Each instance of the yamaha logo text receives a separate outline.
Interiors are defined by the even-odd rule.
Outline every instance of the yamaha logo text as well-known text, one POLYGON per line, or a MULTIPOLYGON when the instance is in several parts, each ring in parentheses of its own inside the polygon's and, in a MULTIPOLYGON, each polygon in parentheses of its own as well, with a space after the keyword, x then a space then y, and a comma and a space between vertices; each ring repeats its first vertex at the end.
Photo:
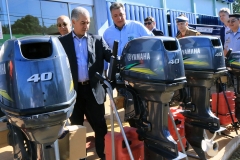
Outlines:
POLYGON ((184 55, 185 54, 200 54, 201 52, 200 53, 200 48, 195 48, 191 49, 186 49, 182 50, 182 54, 184 55))
POLYGON ((150 60, 150 53, 137 53, 135 54, 128 54, 127 57, 128 61, 141 60, 150 60))

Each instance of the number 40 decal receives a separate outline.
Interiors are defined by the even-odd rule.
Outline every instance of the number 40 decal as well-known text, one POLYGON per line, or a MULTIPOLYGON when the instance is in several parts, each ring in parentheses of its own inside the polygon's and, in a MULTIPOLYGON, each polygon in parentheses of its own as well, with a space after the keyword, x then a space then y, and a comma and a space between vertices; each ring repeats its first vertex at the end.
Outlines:
POLYGON ((51 72, 48 72, 40 74, 35 74, 28 78, 27 81, 30 82, 31 82, 46 81, 51 80, 53 75, 53 73, 51 72))
POLYGON ((179 59, 174 59, 172 60, 171 60, 167 63, 170 64, 178 64, 180 62, 179 59))

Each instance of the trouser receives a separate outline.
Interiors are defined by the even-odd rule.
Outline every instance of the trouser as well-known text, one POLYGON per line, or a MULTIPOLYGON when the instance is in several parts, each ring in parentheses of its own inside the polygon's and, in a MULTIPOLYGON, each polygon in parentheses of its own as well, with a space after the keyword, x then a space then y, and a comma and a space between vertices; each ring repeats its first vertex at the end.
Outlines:
POLYGON ((85 85, 81 85, 79 82, 78 87, 76 102, 73 112, 70 118, 72 126, 73 125, 83 125, 84 119, 84 113, 86 117, 91 126, 95 133, 95 145, 96 151, 99 157, 101 158, 105 156, 104 151, 104 146, 105 148, 104 142, 104 138, 107 132, 107 127, 105 117, 104 119, 105 111, 104 104, 98 104, 92 92, 92 90, 90 84, 85 85))

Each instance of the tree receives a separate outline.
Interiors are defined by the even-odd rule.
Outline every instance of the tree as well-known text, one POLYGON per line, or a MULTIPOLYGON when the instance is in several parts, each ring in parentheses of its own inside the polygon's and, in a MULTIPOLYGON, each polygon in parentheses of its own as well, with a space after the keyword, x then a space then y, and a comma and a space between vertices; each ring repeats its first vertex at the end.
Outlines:
POLYGON ((12 29, 12 33, 15 34, 24 34, 28 35, 35 34, 41 34, 42 30, 40 25, 39 22, 38 18, 30 15, 26 15, 26 16, 22 18, 17 20, 11 27, 12 29))
POLYGON ((52 24, 52 25, 48 27, 48 28, 44 26, 43 28, 43 32, 46 34, 51 34, 49 35, 54 34, 58 33, 58 28, 57 30, 56 24, 52 24))
POLYGON ((9 29, 8 25, 2 25, 2 33, 5 34, 9 34, 9 29))
POLYGON ((235 2, 233 4, 233 13, 240 13, 240 0, 235 0, 235 2))

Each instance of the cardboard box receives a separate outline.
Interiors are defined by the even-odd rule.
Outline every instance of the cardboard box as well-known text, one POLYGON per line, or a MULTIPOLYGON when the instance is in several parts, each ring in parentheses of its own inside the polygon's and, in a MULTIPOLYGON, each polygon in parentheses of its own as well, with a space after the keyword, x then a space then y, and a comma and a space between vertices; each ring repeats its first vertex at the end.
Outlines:
POLYGON ((63 139, 59 139, 59 148, 60 160, 78 160, 86 157, 86 127, 79 125, 73 125, 71 126, 66 126, 65 128, 69 130, 69 132, 63 139))
POLYGON ((8 145, 7 137, 8 133, 8 129, 7 128, 6 123, 0 122, 0 138, 1 136, 0 141, 0 148, 4 147, 8 145))

